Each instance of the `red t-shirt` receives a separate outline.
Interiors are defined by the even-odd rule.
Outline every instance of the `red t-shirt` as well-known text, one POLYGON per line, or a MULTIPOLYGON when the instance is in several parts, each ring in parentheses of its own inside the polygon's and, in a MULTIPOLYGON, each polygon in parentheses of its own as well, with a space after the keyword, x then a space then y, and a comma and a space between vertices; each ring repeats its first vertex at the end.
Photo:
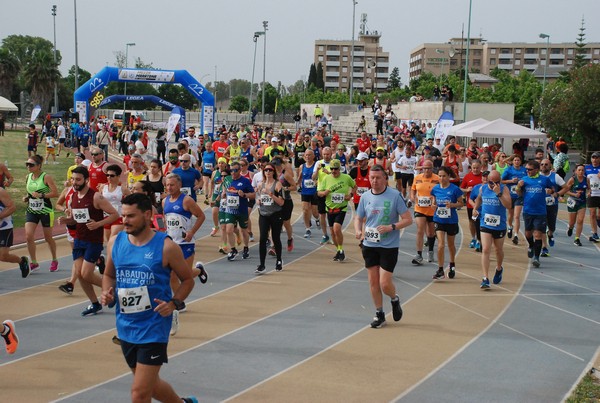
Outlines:
POLYGON ((88 169, 89 173, 89 187, 96 191, 98 190, 98 185, 102 183, 108 183, 108 179, 105 172, 103 171, 103 167, 108 164, 105 160, 100 166, 94 168, 94 164, 91 164, 88 169))
POLYGON ((367 152, 371 144, 371 142, 369 138, 364 139, 361 137, 356 140, 356 143, 358 147, 360 152, 367 152))
POLYGON ((213 150, 215 151, 217 160, 219 158, 224 156, 226 150, 229 145, 227 142, 223 142, 219 141, 215 141, 213 144, 213 150))
MULTIPOLYGON (((482 184, 482 176, 481 174, 477 175, 474 175, 473 172, 468 172, 465 176, 460 186, 460 188, 464 189, 466 188, 473 187, 478 184, 482 184)), ((465 196, 468 200, 471 192, 465 192, 465 196)))

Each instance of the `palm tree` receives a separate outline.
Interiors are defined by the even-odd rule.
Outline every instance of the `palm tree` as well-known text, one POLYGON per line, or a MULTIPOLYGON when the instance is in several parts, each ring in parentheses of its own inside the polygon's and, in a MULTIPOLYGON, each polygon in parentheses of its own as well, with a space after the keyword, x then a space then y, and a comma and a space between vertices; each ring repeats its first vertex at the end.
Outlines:
POLYGON ((52 97, 54 87, 54 83, 60 79, 61 75, 59 70, 53 59, 53 54, 50 52, 36 52, 31 58, 24 68, 23 74, 25 78, 25 83, 30 92, 31 98, 33 104, 39 104, 44 112, 49 110, 49 104, 52 97))
POLYGON ((18 59, 7 50, 3 48, 0 48, 0 95, 10 99, 12 94, 12 90, 19 74, 20 70, 20 65, 18 59))

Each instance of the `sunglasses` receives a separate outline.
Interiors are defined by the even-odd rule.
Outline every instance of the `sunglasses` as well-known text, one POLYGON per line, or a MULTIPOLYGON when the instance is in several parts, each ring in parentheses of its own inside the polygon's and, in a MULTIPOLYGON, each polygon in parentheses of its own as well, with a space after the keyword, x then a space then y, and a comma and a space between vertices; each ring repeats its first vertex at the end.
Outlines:
POLYGON ((537 168, 526 168, 526 171, 532 171, 536 169, 537 168))
POLYGON ((274 170, 270 168, 266 168, 265 167, 264 172, 274 172, 274 170))
POLYGON ((114 174, 106 174, 107 177, 110 178, 118 177, 118 175, 114 174))
POLYGON ((334 170, 340 170, 340 168, 329 168, 333 171, 334 170))
POLYGON ((234 169, 236 168, 232 169, 231 168, 231 172, 238 172, 241 170, 239 169, 234 169))
POLYGON ((183 163, 186 162, 190 162, 190 160, 186 159, 179 159, 179 161, 183 163))
POLYGON ((33 167, 37 165, 37 164, 26 162, 26 167, 33 167))
POLYGON ((95 156, 102 155, 102 153, 93 153, 90 155, 95 156))

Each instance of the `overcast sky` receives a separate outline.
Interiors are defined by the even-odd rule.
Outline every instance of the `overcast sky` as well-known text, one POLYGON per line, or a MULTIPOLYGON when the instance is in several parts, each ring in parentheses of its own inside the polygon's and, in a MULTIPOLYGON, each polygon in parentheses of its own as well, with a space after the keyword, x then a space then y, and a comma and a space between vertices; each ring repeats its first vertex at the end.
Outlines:
MULTIPOLYGON (((128 41, 137 44, 129 49, 130 67, 136 57, 161 69, 186 69, 204 84, 214 80, 216 65, 218 81, 228 81, 234 78, 251 80, 254 45, 252 39, 254 31, 262 31, 262 21, 268 20, 266 80, 275 85, 280 81, 287 86, 307 75, 314 53, 314 41, 318 39, 352 39, 352 0, 238 0, 234 1, 172 0, 105 0, 99 1, 77 0, 78 50, 78 65, 93 74, 106 65, 115 65, 115 51, 124 51, 128 41)), ((575 42, 584 16, 586 24, 586 42, 600 42, 600 0, 473 0, 471 31, 472 38, 481 36, 491 42, 540 42, 539 33, 550 34, 550 42, 575 42)), ((377 30, 382 34, 381 44, 390 54, 390 68, 399 67, 403 84, 407 83, 409 54, 412 49, 423 43, 447 42, 451 37, 460 37, 463 24, 466 38, 469 6, 469 0, 358 0, 356 7, 356 34, 358 34, 360 14, 368 13, 368 30, 377 30)), ((53 41, 52 5, 57 4, 57 47, 63 56, 60 68, 64 76, 75 61, 74 0, 3 0, 2 20, 0 24, 0 39, 12 34, 39 36, 53 41)), ((258 42, 255 81, 262 81, 263 57, 263 38, 258 42)))

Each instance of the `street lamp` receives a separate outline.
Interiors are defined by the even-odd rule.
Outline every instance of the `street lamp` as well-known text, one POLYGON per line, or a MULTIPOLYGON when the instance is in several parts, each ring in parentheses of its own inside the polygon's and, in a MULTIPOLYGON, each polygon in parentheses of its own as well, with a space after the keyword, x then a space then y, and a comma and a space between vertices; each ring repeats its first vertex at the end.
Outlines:
POLYGON ((74 21, 75 37, 74 35, 75 41, 75 89, 76 91, 79 87, 79 79, 78 74, 79 76, 78 67, 78 49, 77 28, 77 20, 76 1, 78 0, 74 0, 74 21))
POLYGON ((268 21, 263 21, 264 42, 263 65, 263 69, 262 92, 262 106, 261 111, 263 123, 264 123, 265 117, 265 95, 266 91, 265 90, 266 68, 266 42, 268 26, 268 21))
MULTIPOLYGON (((127 81, 125 81, 124 86, 124 95, 125 97, 123 107, 123 125, 125 125, 126 98, 127 94, 127 81)), ((125 68, 129 67, 128 66, 128 50, 130 46, 134 46, 137 44, 133 43, 126 43, 126 49, 125 68)))
POLYGON ((256 31, 254 34, 253 39, 254 45, 255 43, 254 49, 254 53, 251 83, 249 101, 249 108, 248 112, 250 116, 251 113, 253 98, 253 89, 255 70, 256 57, 257 49, 257 43, 258 39, 260 36, 265 34, 265 32, 263 31, 256 31))
POLYGON ((467 38, 466 57, 464 78, 463 97, 463 122, 466 122, 467 100, 467 86, 469 65, 470 43, 471 15, 472 17, 472 0, 469 0, 469 8, 468 21, 467 38))
POLYGON ((549 41, 550 35, 542 33, 540 33, 538 38, 545 39, 546 39, 546 57, 543 74, 543 79, 542 94, 544 93, 546 81, 547 71, 548 60, 549 46, 549 41))
POLYGON ((353 10, 352 35, 351 48, 350 81, 350 91, 349 104, 352 104, 354 91, 353 84, 354 57, 355 34, 355 11, 356 5, 359 3, 355 0, 351 0, 353 1, 353 10))
MULTIPOLYGON (((57 56, 56 35, 56 16, 57 6, 53 5, 51 10, 52 12, 53 19, 54 33, 54 59, 55 67, 57 64, 57 56)), ((58 113, 58 99, 57 82, 55 82, 54 85, 54 113, 58 113)))
MULTIPOLYGON (((444 57, 442 56, 441 59, 440 75, 440 79, 439 80, 441 86, 442 77, 443 73, 444 57)), ((445 51, 441 49, 435 49, 435 52, 442 55, 444 54, 445 54, 445 51)))

